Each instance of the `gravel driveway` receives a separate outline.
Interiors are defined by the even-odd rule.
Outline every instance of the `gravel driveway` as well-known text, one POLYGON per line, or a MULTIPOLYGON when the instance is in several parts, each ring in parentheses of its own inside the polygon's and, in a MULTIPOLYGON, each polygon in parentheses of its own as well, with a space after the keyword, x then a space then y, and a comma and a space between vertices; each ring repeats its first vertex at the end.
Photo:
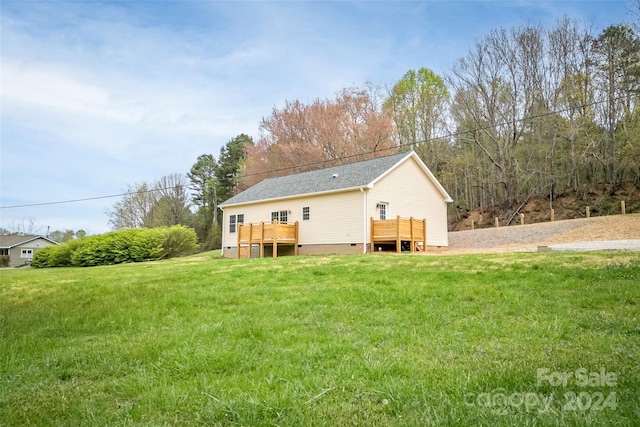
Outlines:
POLYGON ((600 241, 577 242, 573 243, 558 244, 548 246, 554 251, 583 251, 606 250, 623 250, 640 251, 640 239, 636 240, 622 240, 600 241))
POLYGON ((640 250, 640 215, 635 214, 560 221, 536 224, 524 225, 453 232, 449 232, 449 247, 446 253, 507 252, 537 250, 538 246, 547 246, 553 250, 602 250, 613 249, 640 250))

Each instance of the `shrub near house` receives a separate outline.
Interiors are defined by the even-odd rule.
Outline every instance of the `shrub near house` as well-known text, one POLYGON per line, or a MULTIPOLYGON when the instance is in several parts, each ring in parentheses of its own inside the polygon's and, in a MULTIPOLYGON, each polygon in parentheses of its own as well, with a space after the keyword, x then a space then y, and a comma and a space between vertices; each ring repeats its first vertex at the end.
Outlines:
POLYGON ((39 251, 33 259, 32 266, 37 267, 56 267, 73 266, 82 267, 146 261, 157 259, 164 259, 189 254, 195 252, 198 246, 195 230, 178 225, 170 227, 134 229, 127 229, 89 237, 39 251))

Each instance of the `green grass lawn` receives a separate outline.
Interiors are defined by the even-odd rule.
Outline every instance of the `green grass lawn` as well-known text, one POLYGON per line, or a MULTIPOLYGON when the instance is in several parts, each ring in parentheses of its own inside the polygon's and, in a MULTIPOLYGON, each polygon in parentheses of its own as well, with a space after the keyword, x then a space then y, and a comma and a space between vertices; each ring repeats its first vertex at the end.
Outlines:
POLYGON ((573 425, 637 425, 640 418, 640 253, 569 253, 443 256, 433 257, 385 254, 243 260, 224 260, 212 253, 167 261, 89 268, 0 270, 0 425, 209 425, 278 426, 573 425))

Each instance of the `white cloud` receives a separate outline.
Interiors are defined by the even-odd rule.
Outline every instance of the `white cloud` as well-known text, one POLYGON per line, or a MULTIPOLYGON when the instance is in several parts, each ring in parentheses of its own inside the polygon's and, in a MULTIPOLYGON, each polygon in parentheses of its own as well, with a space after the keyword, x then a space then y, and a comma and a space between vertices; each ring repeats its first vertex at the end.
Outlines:
MULTIPOLYGON (((3 101, 26 103, 36 108, 40 108, 60 110, 64 112, 90 114, 102 114, 109 100, 109 94, 104 90, 98 87, 83 83, 64 74, 59 72, 52 67, 41 66, 33 67, 26 64, 21 65, 10 61, 3 61, 2 92, 3 101)), ((124 114, 119 118, 126 118, 124 114)))

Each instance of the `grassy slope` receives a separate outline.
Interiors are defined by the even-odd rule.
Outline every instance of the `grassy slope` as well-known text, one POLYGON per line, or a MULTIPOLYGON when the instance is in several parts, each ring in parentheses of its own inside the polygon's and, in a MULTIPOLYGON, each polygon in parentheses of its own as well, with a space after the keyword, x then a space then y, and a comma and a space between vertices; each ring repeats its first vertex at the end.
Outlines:
POLYGON ((565 254, 561 253, 434 257, 389 255, 306 257, 253 260, 219 260, 212 254, 161 262, 80 269, 0 270, 0 425, 125 425, 506 425, 633 425, 640 416, 640 253, 565 254), (617 375, 616 386, 581 386, 570 380, 566 388, 537 383, 537 368, 570 373, 582 367, 590 373, 604 369, 617 375), (567 392, 583 393, 582 403, 615 393, 615 409, 608 404, 604 410, 563 410, 567 392), (556 397, 544 413, 541 406, 526 408, 514 393, 537 393, 556 397), (479 401, 476 395, 489 392, 490 401, 479 401))

